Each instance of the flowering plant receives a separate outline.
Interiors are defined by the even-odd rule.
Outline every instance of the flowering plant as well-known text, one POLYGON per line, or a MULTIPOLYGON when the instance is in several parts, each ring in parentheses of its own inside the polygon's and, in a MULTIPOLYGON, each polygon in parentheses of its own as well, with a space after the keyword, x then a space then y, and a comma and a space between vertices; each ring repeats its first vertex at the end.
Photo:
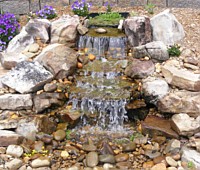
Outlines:
POLYGON ((13 16, 15 15, 10 13, 6 13, 4 14, 0 14, 0 51, 6 50, 5 49, 7 46, 10 40, 18 33, 20 26, 15 16, 13 16))
POLYGON ((40 18, 48 19, 52 19, 56 17, 57 15, 55 9, 51 6, 44 6, 44 8, 39 11, 36 12, 36 16, 40 18))
POLYGON ((105 2, 104 6, 106 7, 106 11, 107 13, 112 12, 112 3, 111 5, 108 1, 106 2, 105 2))
POLYGON ((87 3, 86 0, 83 0, 80 2, 77 0, 72 4, 71 8, 75 15, 76 14, 80 16, 87 16, 89 13, 90 7, 93 5, 91 3, 87 3))

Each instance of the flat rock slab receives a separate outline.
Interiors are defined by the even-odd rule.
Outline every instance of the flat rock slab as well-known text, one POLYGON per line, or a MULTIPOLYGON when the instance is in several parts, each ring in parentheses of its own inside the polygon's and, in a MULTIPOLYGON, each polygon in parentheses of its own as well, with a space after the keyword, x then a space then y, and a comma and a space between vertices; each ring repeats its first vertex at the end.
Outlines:
POLYGON ((32 62, 24 61, 19 63, 18 63, 16 67, 3 77, 2 78, 2 83, 11 88, 19 92, 20 93, 25 93, 34 92, 42 88, 44 84, 51 81, 53 77, 54 76, 41 65, 37 62, 32 62))
POLYGON ((145 134, 149 134, 151 136, 164 136, 172 138, 177 138, 179 137, 177 133, 176 132, 172 130, 171 126, 171 122, 172 121, 168 120, 154 116, 149 116, 141 123, 142 127, 142 132, 145 134))

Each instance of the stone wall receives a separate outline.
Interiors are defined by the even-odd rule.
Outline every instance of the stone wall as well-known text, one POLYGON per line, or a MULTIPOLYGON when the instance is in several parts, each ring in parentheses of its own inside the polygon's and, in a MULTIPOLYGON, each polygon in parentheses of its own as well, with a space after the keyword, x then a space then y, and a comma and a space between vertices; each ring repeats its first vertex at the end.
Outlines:
MULTIPOLYGON (((71 4, 75 1, 73 0, 0 0, 0 5, 1 9, 6 12, 10 12, 16 14, 25 14, 31 11, 35 11, 38 10, 45 5, 60 6, 66 6, 71 4)), ((92 2, 94 4, 92 5, 100 6, 103 4, 105 3, 103 2, 109 1, 113 4, 123 7, 132 6, 136 6, 145 5, 148 3, 152 3, 158 6, 165 7, 174 7, 193 8, 199 8, 200 6, 200 0, 88 0, 88 2, 92 2)))

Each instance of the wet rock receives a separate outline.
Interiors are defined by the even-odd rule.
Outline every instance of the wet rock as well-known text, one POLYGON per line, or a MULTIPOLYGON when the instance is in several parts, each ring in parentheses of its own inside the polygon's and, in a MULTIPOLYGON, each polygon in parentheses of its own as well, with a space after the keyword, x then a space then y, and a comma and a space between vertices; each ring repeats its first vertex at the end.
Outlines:
POLYGON ((33 100, 34 102, 34 108, 37 114, 38 113, 44 111, 46 109, 51 107, 52 106, 62 106, 64 103, 66 99, 66 95, 65 97, 64 93, 49 93, 43 92, 45 93, 42 93, 38 95, 34 96, 33 100))
POLYGON ((194 117, 200 116, 199 115, 200 112, 198 108, 200 107, 200 100, 198 100, 200 97, 200 92, 181 91, 178 91, 176 92, 170 93, 159 100, 157 104, 158 108, 159 111, 169 113, 186 113, 191 116, 194 117))
POLYGON ((172 120, 171 125, 173 130, 174 129, 179 135, 188 136, 192 136, 194 133, 199 132, 200 128, 200 117, 199 115, 196 119, 189 116, 186 114, 182 113, 180 114, 176 114, 172 116, 172 120))
POLYGON ((21 146, 17 145, 10 145, 7 147, 6 154, 16 157, 21 157, 23 153, 23 148, 21 146))
POLYGON ((54 123, 50 121, 48 117, 45 115, 39 115, 35 116, 32 116, 26 117, 20 120, 17 127, 16 132, 21 135, 28 139, 33 140, 37 139, 36 138, 36 134, 39 132, 43 132, 49 134, 50 134, 55 131, 56 127, 54 123))
POLYGON ((51 80, 53 77, 53 75, 38 63, 36 62, 30 62, 24 61, 19 63, 18 63, 16 67, 11 71, 4 76, 2 78, 2 82, 9 87, 21 93, 35 92, 36 91, 42 88, 44 84, 51 80))
POLYGON ((52 22, 51 31, 51 43, 58 43, 65 44, 66 42, 75 41, 77 34, 77 29, 76 29, 79 23, 79 17, 76 15, 72 16, 68 15, 63 15, 63 16, 59 18, 59 19, 52 22))
POLYGON ((40 48, 39 44, 35 43, 34 43, 30 45, 29 44, 28 51, 28 52, 35 53, 39 51, 39 46, 40 48))
POLYGON ((10 161, 5 163, 5 168, 8 168, 10 170, 17 170, 22 166, 23 162, 22 160, 18 159, 14 159, 10 161))
POLYGON ((200 153, 195 150, 187 148, 188 147, 183 147, 181 152, 182 152, 181 162, 182 161, 189 162, 193 162, 193 165, 194 163, 196 169, 200 169, 200 153))
POLYGON ((84 35, 89 31, 87 27, 86 27, 81 24, 80 23, 77 27, 77 29, 80 35, 84 35))
POLYGON ((33 168, 46 167, 50 166, 50 162, 49 158, 45 157, 41 157, 39 158, 38 158, 32 161, 31 163, 31 167, 33 168))
POLYGON ((135 142, 131 142, 127 144, 124 144, 122 147, 122 151, 126 152, 130 152, 135 150, 136 148, 136 143, 135 142))
POLYGON ((150 169, 153 170, 166 170, 167 169, 165 163, 160 163, 155 165, 150 169))
POLYGON ((129 43, 132 47, 146 44, 147 43, 152 41, 152 36, 151 32, 150 19, 147 17, 141 16, 139 17, 135 16, 137 17, 132 17, 125 20, 124 23, 125 34, 128 36, 128 41, 129 43))
POLYGON ((116 164, 116 168, 117 167, 124 170, 128 170, 131 166, 131 162, 119 162, 116 164))
POLYGON ((129 64, 125 70, 125 74, 129 77, 134 78, 132 79, 137 78, 145 78, 150 75, 154 73, 154 69, 155 69, 153 62, 151 60, 147 61, 141 61, 137 59, 132 59, 130 65, 129 64))
POLYGON ((40 38, 44 43, 48 42, 50 37, 49 34, 51 23, 48 19, 30 19, 26 26, 25 25, 25 30, 26 30, 28 34, 34 37, 40 38))
POLYGON ((23 137, 12 131, 4 130, 0 130, 0 146, 5 146, 14 145, 18 145, 22 143, 23 137))
POLYGON ((5 94, 0 96, 0 109, 13 110, 25 110, 32 109, 33 104, 32 99, 32 98, 31 94, 5 94))
POLYGON ((47 92, 53 92, 57 89, 57 85, 55 83, 51 84, 53 83, 48 83, 44 85, 44 91, 47 92))
POLYGON ((168 137, 174 138, 178 138, 178 134, 174 131, 172 130, 171 126, 171 122, 172 121, 161 118, 153 116, 148 116, 145 120, 144 122, 143 120, 141 124, 142 128, 142 133, 147 134, 149 134, 151 137, 156 136, 160 136, 162 135, 168 137))
POLYGON ((97 152, 89 152, 86 157, 86 162, 88 167, 96 167, 94 166, 98 165, 98 163, 99 161, 97 152))
POLYGON ((177 167, 178 164, 172 157, 168 156, 167 155, 166 160, 167 164, 173 167, 177 167))
POLYGON ((96 31, 95 32, 99 33, 100 34, 106 33, 108 31, 106 29, 102 28, 98 28, 94 30, 96 31))
POLYGON ((169 140, 165 149, 165 153, 172 152, 173 152, 173 151, 178 149, 178 151, 181 147, 181 144, 179 140, 175 139, 171 139, 170 142, 169 140))
POLYGON ((165 63, 162 67, 162 73, 165 78, 166 81, 171 85, 177 86, 178 87, 182 89, 193 91, 200 91, 200 74, 196 74, 191 71, 180 68, 177 68, 181 66, 180 65, 177 60, 173 60, 165 63))
POLYGON ((115 162, 115 157, 113 155, 109 155, 107 154, 105 155, 100 155, 99 157, 99 161, 103 163, 109 163, 114 164, 115 162))
POLYGON ((122 153, 115 156, 116 163, 117 162, 124 162, 128 160, 129 159, 129 155, 125 153, 122 153))
POLYGON ((144 92, 145 100, 146 101, 148 102, 156 105, 158 100, 162 98, 168 93, 169 89, 168 83, 163 79, 159 78, 147 77, 149 78, 144 79, 142 85, 142 91, 144 92))
POLYGON ((58 141, 60 141, 64 140, 66 136, 66 132, 63 130, 58 130, 52 135, 54 135, 54 139, 58 141))
POLYGON ((172 45, 176 43, 180 40, 184 38, 185 35, 184 30, 182 26, 177 20, 175 16, 171 13, 169 9, 166 10, 158 14, 151 18, 150 22, 152 27, 153 33, 153 40, 156 41, 161 41, 165 43, 167 45, 172 45), (167 35, 169 36, 166 36, 167 35))
POLYGON ((151 42, 141 46, 135 47, 131 50, 134 51, 133 56, 133 57, 138 58, 142 58, 147 57, 151 58, 154 62, 160 62, 165 61, 169 59, 169 56, 166 45, 161 41, 153 41, 155 42, 151 42))
POLYGON ((37 61, 41 64, 48 70, 53 74, 56 79, 62 79, 67 77, 68 76, 73 74, 74 73, 77 66, 77 57, 76 52, 72 49, 64 45, 60 44, 52 44, 43 49, 43 50, 35 59, 35 61, 37 61))

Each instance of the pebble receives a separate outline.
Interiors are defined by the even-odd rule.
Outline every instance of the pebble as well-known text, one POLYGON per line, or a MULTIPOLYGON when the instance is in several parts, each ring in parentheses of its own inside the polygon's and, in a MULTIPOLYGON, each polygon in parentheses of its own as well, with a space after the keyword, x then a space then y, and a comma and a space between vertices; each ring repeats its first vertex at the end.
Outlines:
POLYGON ((57 130, 53 135, 55 140, 60 141, 64 140, 66 136, 66 132, 65 131, 60 129, 61 130, 57 130))
POLYGON ((21 157, 23 153, 23 148, 21 146, 17 145, 9 145, 6 151, 6 154, 16 157, 21 157))
POLYGON ((66 151, 62 151, 61 154, 61 156, 63 159, 67 159, 69 157, 69 153, 66 151))
POLYGON ((5 154, 6 152, 6 148, 4 147, 0 147, 0 154, 5 154))
POLYGON ((119 162, 116 164, 116 168, 117 167, 124 170, 128 170, 131 166, 131 162, 119 162))
POLYGON ((39 44, 35 43, 34 43, 30 45, 28 51, 32 53, 35 53, 39 51, 39 44))
POLYGON ((79 69, 83 68, 83 64, 79 62, 78 61, 77 66, 79 69))
POLYGON ((96 31, 95 32, 102 34, 107 32, 107 30, 103 28, 98 28, 94 30, 96 31))
POLYGON ((84 144, 82 147, 83 150, 89 152, 98 150, 97 149, 97 147, 95 145, 91 144, 84 144))
POLYGON ((164 159, 166 159, 167 164, 173 167, 176 167, 178 164, 177 163, 172 157, 168 156, 164 159))
POLYGON ((161 153, 159 152, 155 152, 152 150, 146 150, 144 154, 150 158, 151 159, 155 158, 161 155, 161 153))
POLYGON ((180 149, 181 144, 179 140, 175 139, 170 140, 167 144, 167 145, 165 149, 165 153, 168 153, 174 151, 176 149, 180 149))
POLYGON ((33 145, 34 150, 38 151, 42 151, 44 147, 44 142, 40 141, 35 141, 34 146, 33 145))
POLYGON ((159 157, 155 157, 153 160, 154 164, 157 164, 163 162, 163 163, 167 161, 165 161, 165 156, 157 156, 159 157))
POLYGON ((131 142, 122 146, 122 151, 127 152, 135 151, 136 147, 136 143, 135 142, 131 142))
POLYGON ((147 161, 149 162, 145 162, 143 165, 143 168, 150 168, 154 166, 154 162, 152 161, 147 161))
POLYGON ((160 163, 155 165, 150 169, 153 170, 166 170, 167 169, 165 164, 164 163, 160 163))
POLYGON ((56 90, 57 89, 57 85, 55 83, 51 84, 53 83, 47 83, 46 85, 45 83, 44 90, 46 92, 52 92, 56 90))
POLYGON ((177 168, 173 167, 168 167, 167 170, 177 170, 177 168))
POLYGON ((112 155, 107 154, 105 155, 100 155, 99 157, 99 161, 103 163, 109 163, 114 164, 115 162, 115 157, 112 155))
POLYGON ((129 159, 129 155, 125 153, 121 153, 121 154, 115 156, 116 163, 117 162, 123 162, 128 160, 129 159))
POLYGON ((89 152, 86 157, 86 163, 88 167, 93 167, 97 166, 99 161, 97 152, 89 152))
POLYGON ((95 60, 96 56, 90 53, 88 56, 89 60, 91 61, 95 60))
POLYGON ((103 165, 104 170, 105 169, 106 170, 114 167, 112 164, 106 163, 103 165))
POLYGON ((10 170, 16 170, 20 168, 22 166, 23 162, 22 160, 18 159, 14 159, 9 162, 6 162, 5 164, 5 168, 8 168, 10 170))
POLYGON ((79 167, 75 166, 71 167, 66 169, 67 170, 79 170, 79 167))
POLYGON ((32 161, 31 163, 31 167, 33 168, 46 167, 50 166, 50 161, 48 157, 42 157, 38 158, 32 161))

